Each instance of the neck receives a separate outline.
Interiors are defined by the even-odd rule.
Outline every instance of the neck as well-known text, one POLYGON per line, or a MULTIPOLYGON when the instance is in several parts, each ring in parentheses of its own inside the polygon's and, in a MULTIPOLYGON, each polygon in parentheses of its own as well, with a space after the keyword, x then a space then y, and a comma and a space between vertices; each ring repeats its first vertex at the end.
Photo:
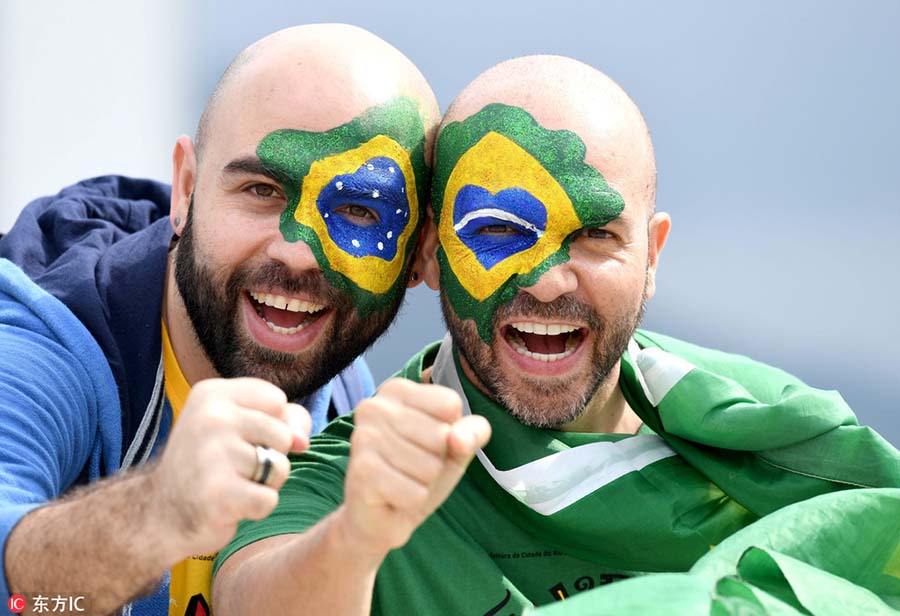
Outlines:
MULTIPOLYGON (((627 402, 618 384, 621 364, 617 364, 597 389, 581 414, 576 419, 557 428, 558 430, 566 432, 599 433, 614 433, 635 434, 643 423, 627 402)), ((492 393, 488 391, 461 353, 459 360, 466 377, 478 390, 496 401, 492 393)), ((430 368, 428 374, 430 382, 430 368)))
POLYGON ((616 364, 607 377, 599 386, 581 414, 574 420, 560 427, 560 431, 573 432, 600 433, 617 433, 634 434, 641 427, 642 422, 632 409, 625 398, 619 385, 620 369, 620 364, 616 364))
POLYGON ((174 258, 175 250, 170 251, 168 258, 163 305, 163 314, 172 347, 179 366, 188 384, 192 386, 198 381, 219 376, 206 356, 197 338, 175 280, 174 258))

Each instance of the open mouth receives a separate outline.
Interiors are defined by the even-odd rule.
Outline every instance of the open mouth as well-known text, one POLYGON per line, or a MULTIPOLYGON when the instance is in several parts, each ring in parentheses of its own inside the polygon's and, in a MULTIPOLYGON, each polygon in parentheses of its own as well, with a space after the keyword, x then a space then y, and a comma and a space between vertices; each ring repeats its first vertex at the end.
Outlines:
POLYGON ((250 302, 257 314, 273 332, 286 336, 296 334, 315 322, 328 312, 323 305, 294 298, 287 298, 281 295, 252 291, 247 291, 250 302))
POLYGON ((522 321, 512 323, 503 327, 501 331, 508 344, 519 354, 540 361, 549 363, 559 361, 571 355, 578 349, 585 337, 586 329, 568 324, 550 324, 522 321))

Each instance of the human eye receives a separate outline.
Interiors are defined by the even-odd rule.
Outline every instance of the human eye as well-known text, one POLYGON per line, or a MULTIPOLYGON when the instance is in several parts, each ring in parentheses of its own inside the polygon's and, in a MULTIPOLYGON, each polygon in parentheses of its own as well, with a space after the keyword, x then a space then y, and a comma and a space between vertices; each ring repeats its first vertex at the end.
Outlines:
POLYGON ((346 204, 335 209, 334 211, 342 216, 346 220, 359 226, 370 226, 380 222, 378 214, 374 209, 358 204, 346 204))
POLYGON ((521 230, 518 226, 507 224, 491 224, 480 227, 477 232, 478 234, 483 235, 504 236, 521 234, 521 230))
POLYGON ((590 228, 584 229, 582 231, 583 236, 592 239, 613 239, 617 236, 611 232, 606 229, 602 228, 590 228))
POLYGON ((264 183, 255 183, 246 187, 246 191, 252 195, 264 199, 280 198, 280 191, 273 185, 264 183))

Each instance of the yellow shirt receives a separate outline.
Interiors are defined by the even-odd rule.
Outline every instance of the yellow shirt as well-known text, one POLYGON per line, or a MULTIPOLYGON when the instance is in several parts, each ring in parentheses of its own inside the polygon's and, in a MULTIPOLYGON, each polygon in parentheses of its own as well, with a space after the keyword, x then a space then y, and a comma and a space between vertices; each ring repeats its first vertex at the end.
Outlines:
MULTIPOLYGON (((210 601, 210 590, 212 567, 216 554, 192 556, 176 564, 170 572, 170 593, 169 616, 211 616, 210 601)), ((170 341, 165 323, 162 322, 162 345, 165 392, 173 413, 173 427, 178 418, 190 391, 190 387, 179 366, 170 341)))

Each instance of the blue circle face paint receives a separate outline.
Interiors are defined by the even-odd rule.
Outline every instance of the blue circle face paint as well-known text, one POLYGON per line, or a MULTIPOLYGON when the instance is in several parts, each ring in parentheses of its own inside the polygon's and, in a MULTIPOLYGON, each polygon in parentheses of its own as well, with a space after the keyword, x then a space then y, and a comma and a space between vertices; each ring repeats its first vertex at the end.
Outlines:
POLYGON ((509 188, 493 193, 482 187, 470 184, 461 188, 457 194, 453 210, 454 229, 462 243, 470 249, 484 268, 489 270, 498 263, 535 245, 546 230, 547 214, 544 204, 525 189, 509 188))
POLYGON ((324 220, 330 237, 341 250, 355 257, 372 256, 391 261, 396 254, 398 239, 409 223, 410 211, 406 190, 406 180, 399 164, 389 157, 376 157, 368 160, 353 173, 337 175, 322 189, 315 203, 324 220), (352 205, 366 207, 374 218, 370 221, 352 220, 339 210, 352 205))

